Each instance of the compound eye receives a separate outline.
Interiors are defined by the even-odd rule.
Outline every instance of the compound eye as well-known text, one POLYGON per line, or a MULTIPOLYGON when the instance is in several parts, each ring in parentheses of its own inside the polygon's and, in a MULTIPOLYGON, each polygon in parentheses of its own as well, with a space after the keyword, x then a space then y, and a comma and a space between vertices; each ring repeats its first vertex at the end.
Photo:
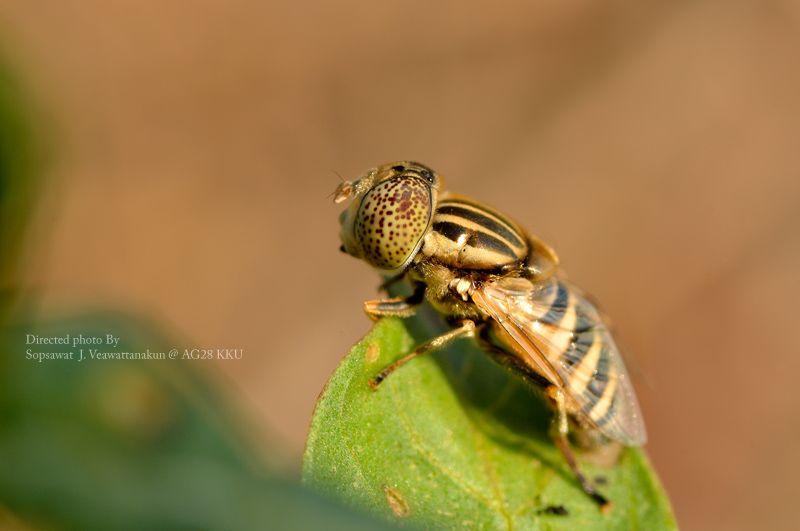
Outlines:
POLYGON ((397 269, 410 260, 418 249, 432 216, 432 193, 430 187, 418 178, 398 176, 379 183, 367 192, 360 206, 355 223, 355 237, 363 252, 364 259, 374 267, 385 270, 397 269))

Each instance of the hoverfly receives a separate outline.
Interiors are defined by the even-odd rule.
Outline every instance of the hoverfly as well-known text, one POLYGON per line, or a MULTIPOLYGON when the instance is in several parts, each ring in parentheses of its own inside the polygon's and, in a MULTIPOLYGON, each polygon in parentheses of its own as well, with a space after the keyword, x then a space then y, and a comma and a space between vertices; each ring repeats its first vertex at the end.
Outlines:
POLYGON ((441 347, 457 338, 474 338, 487 353, 520 372, 544 389, 544 394, 554 411, 551 435, 585 492, 605 510, 612 504, 597 491, 582 472, 567 439, 571 424, 595 445, 615 441, 631 447, 646 443, 646 432, 637 399, 610 327, 588 295, 559 275, 558 259, 554 251, 505 215, 477 201, 452 193, 440 191, 444 180, 430 168, 416 162, 402 161, 383 165, 368 171, 357 181, 345 181, 336 189, 334 202, 355 199, 340 216, 342 251, 367 262, 386 279, 384 286, 406 278, 414 291, 411 296, 369 301, 363 307, 373 320, 383 316, 409 317, 425 299, 450 323, 451 330, 421 345, 377 374, 369 383, 375 390, 392 372, 416 356, 441 347))

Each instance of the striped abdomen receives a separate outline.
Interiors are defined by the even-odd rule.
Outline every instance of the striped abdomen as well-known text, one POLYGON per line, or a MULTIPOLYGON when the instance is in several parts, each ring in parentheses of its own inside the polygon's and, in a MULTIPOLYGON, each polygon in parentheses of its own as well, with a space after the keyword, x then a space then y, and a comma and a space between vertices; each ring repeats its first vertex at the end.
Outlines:
MULTIPOLYGON (((604 326, 597 311, 584 297, 561 282, 553 282, 538 297, 541 304, 539 313, 534 310, 532 314, 541 313, 536 320, 536 331, 543 341, 540 348, 553 365, 561 367, 561 375, 567 388, 576 399, 583 411, 595 425, 602 429, 615 414, 614 398, 618 381, 617 348, 608 329, 604 326)), ((534 326, 532 319, 529 326, 534 326)))
POLYGON ((431 224, 431 233, 427 235, 422 252, 430 256, 438 262, 451 267, 462 269, 494 270, 507 265, 518 264, 525 260, 529 252, 528 241, 523 230, 512 220, 487 206, 462 196, 444 193, 440 198, 431 224))
POLYGON ((592 302, 577 289, 563 279, 553 278, 540 283, 532 283, 525 289, 523 279, 502 279, 486 287, 483 293, 476 292, 472 299, 493 317, 499 343, 495 345, 519 358, 522 364, 566 391, 575 407, 574 414, 598 428, 609 437, 629 445, 643 444, 647 439, 634 393, 617 346, 610 331, 592 302))

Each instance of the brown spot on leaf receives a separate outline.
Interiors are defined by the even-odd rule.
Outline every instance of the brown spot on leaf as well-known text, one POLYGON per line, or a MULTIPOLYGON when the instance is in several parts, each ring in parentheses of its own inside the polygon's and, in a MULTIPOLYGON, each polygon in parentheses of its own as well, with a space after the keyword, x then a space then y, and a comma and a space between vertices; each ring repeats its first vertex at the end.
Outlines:
POLYGON ((369 344, 366 353, 366 361, 369 363, 376 361, 380 352, 380 350, 377 344, 373 342, 369 344))
POLYGON ((383 490, 388 503, 393 513, 400 518, 406 518, 410 513, 410 507, 398 491, 386 485, 383 485, 383 490))

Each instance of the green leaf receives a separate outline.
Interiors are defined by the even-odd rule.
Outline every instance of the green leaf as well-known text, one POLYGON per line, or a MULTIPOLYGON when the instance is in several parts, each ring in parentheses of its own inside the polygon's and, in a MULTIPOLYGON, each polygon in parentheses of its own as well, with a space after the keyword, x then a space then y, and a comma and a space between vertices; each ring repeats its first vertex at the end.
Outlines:
POLYGON ((188 346, 171 338, 151 321, 134 314, 104 308, 72 310, 44 316, 18 307, 5 327, 0 325, 0 528, 5 507, 27 523, 43 524, 45 529, 93 531, 108 530, 241 530, 268 529, 278 531, 322 529, 329 531, 388 531, 394 528, 314 493, 269 466, 273 445, 252 431, 224 393, 227 389, 212 372, 220 367, 209 359, 90 359, 88 348, 111 353, 182 350, 188 346), (30 342, 30 338, 67 338, 72 342, 78 337, 97 338, 103 344, 78 346, 30 342), (39 359, 33 353, 73 352, 72 359, 39 359), (120 341, 114 347, 106 342, 108 333, 120 341), (83 361, 77 360, 80 347, 85 352, 83 361))
POLYGON ((34 298, 18 291, 18 277, 29 218, 34 207, 45 151, 29 101, 0 55, 0 528, 34 528, 89 531, 113 530, 268 530, 390 531, 396 527, 361 514, 305 488, 272 467, 274 446, 255 434, 224 395, 227 389, 210 371, 220 367, 209 360, 153 359, 78 359, 76 347, 31 343, 29 337, 95 337, 103 341, 111 333, 120 343, 82 346, 106 352, 164 352, 189 346, 175 341, 148 318, 107 308, 76 308, 42 316, 34 298), (53 353, 73 351, 72 359, 36 359, 33 353, 53 353))
MULTIPOLYGON (((33 130, 38 121, 38 113, 26 95, 4 56, 0 53, 0 295, 7 296, 4 291, 14 287, 27 223, 32 212, 38 183, 46 152, 42 137, 41 130, 33 130)), ((3 314, 0 307, 0 319, 3 314)))
POLYGON ((373 392, 367 381, 424 339, 422 331, 414 339, 405 326, 410 320, 385 318, 349 353, 332 376, 319 399, 308 434, 302 480, 350 504, 387 518, 426 529, 547 530, 570 529, 676 529, 668 500, 642 449, 624 449, 617 463, 606 467, 591 461, 609 460, 609 455, 577 453, 589 477, 602 477, 608 482, 599 490, 614 502, 614 508, 605 515, 580 488, 568 466, 548 436, 551 413, 545 401, 529 385, 488 359, 471 341, 460 341, 441 351, 416 358, 393 373, 373 392), (555 508, 567 509, 568 515, 557 515, 555 508))

